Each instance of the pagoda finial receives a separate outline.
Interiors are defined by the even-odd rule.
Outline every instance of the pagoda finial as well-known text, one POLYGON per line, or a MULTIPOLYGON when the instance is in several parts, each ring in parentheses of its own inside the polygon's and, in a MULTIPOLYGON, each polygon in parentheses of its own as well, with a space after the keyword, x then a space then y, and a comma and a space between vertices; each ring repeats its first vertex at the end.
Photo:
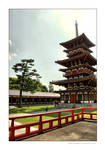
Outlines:
POLYGON ((77 19, 75 22, 76 34, 76 38, 78 35, 78 28, 77 19))

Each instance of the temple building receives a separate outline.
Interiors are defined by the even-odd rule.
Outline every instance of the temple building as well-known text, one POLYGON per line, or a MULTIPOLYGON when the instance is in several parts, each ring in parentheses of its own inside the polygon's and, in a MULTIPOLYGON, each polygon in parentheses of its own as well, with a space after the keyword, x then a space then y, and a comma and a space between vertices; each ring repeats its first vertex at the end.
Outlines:
MULTIPOLYGON (((41 92, 34 92, 36 93, 26 92, 24 91, 22 94, 22 105, 35 105, 39 104, 37 105, 42 104, 40 105, 44 104, 42 105, 47 104, 47 105, 50 104, 55 104, 55 101, 58 101, 59 102, 60 95, 57 93, 41 92)), ((19 101, 19 90, 9 90, 9 105, 18 105, 19 101)))
POLYGON ((78 35, 78 26, 77 21, 75 25, 76 29, 76 37, 73 39, 59 44, 65 48, 64 52, 67 54, 67 59, 61 60, 56 61, 56 63, 65 67, 65 68, 60 69, 64 74, 63 76, 67 79, 63 80, 53 81, 51 83, 55 85, 62 86, 66 88, 67 89, 63 90, 57 91, 60 95, 60 103, 95 103, 97 102, 96 85, 97 87, 96 82, 97 84, 96 76, 94 73, 96 72, 96 68, 94 67, 97 63, 97 60, 91 55, 92 51, 90 48, 96 45, 92 43, 84 33, 80 35, 78 35))

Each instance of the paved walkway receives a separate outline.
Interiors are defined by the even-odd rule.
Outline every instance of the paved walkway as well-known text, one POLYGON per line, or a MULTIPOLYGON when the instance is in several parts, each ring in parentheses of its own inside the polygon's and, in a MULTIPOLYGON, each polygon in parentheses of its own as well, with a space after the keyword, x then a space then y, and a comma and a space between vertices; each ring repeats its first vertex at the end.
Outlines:
POLYGON ((60 128, 58 128, 54 130, 47 132, 43 133, 43 134, 31 137, 23 140, 24 141, 96 141, 97 139, 97 124, 96 122, 88 121, 89 122, 85 121, 81 121, 76 123, 60 128))

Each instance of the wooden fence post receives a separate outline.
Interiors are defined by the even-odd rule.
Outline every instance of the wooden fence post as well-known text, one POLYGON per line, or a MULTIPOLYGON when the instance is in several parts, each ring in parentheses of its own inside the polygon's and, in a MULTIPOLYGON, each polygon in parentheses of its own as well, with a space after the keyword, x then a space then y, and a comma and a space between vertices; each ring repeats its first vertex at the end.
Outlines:
POLYGON ((66 117, 66 124, 68 124, 68 117, 66 117))
POLYGON ((39 122, 40 122, 39 125, 39 132, 40 134, 43 130, 42 123, 42 115, 40 115, 39 122))
POLYGON ((14 141, 15 140, 15 136, 14 125, 14 119, 12 119, 11 122, 11 126, 10 137, 10 141, 14 141))
POLYGON ((49 128, 51 129, 53 126, 53 122, 51 120, 49 123, 49 128))
POLYGON ((28 135, 30 132, 30 126, 27 126, 26 129, 26 134, 28 135))
POLYGON ((59 112, 58 115, 58 127, 61 127, 61 112, 59 112))
POLYGON ((72 110, 72 124, 74 121, 74 110, 72 110))
POLYGON ((90 120, 94 119, 93 118, 92 116, 94 115, 90 114, 90 120))
POLYGON ((84 108, 81 108, 81 109, 82 121, 84 118, 84 113, 83 115, 84 111, 84 108))

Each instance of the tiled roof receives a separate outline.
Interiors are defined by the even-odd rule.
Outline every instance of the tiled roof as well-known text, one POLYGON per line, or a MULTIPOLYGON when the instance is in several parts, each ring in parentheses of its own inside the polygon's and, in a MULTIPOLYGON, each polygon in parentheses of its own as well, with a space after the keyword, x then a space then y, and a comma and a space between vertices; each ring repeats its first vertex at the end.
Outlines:
MULTIPOLYGON (((49 97, 58 98, 61 96, 57 93, 43 92, 37 92, 33 93, 29 92, 22 92, 23 97, 24 96, 31 97, 49 97)), ((9 96, 19 96, 19 90, 9 90, 9 96)))
POLYGON ((69 48, 69 45, 73 43, 78 40, 83 39, 83 43, 87 43, 86 44, 88 48, 95 46, 96 45, 92 43, 87 37, 84 33, 79 36, 77 36, 77 37, 65 42, 60 43, 60 45, 61 45, 66 48, 69 48))

